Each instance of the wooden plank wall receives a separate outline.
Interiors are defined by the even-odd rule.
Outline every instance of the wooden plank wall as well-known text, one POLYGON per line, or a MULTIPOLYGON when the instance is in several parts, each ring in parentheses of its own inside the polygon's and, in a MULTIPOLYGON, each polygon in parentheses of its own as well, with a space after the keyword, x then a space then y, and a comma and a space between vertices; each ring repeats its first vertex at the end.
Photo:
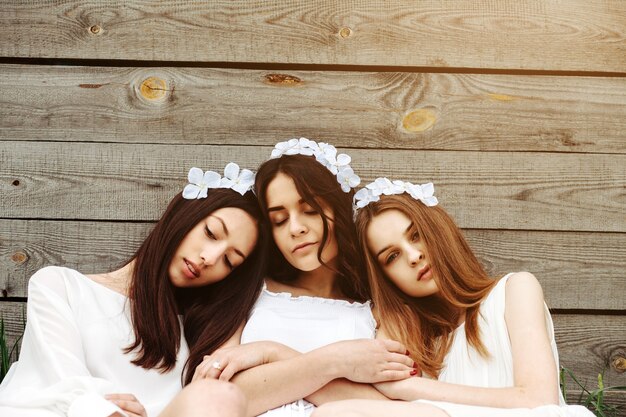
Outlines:
MULTIPOLYGON (((217 169, 230 160, 252 167, 265 160, 276 140, 303 136, 333 143, 353 156, 353 166, 366 182, 379 175, 436 183, 438 199, 454 216, 491 273, 528 269, 539 277, 554 318, 562 363, 591 385, 605 365, 607 383, 626 386, 626 46, 626 3, 622 0, 563 0, 357 1, 214 1, 182 0, 174 2, 4 0, 0 6, 0 311, 8 322, 11 341, 20 333, 30 274, 48 264, 66 265, 90 273, 111 269, 131 255, 169 199, 183 187, 189 166, 217 169)), ((626 405, 626 396, 617 395, 615 401, 626 405)))

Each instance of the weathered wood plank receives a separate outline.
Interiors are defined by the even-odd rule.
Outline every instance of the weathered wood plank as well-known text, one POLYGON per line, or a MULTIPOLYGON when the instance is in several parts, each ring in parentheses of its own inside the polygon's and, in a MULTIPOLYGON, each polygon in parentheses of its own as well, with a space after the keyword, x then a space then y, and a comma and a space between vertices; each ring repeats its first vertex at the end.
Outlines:
POLYGON ((371 0, 358 2, 258 1, 210 1, 189 0, 172 3, 155 3, 135 1, 102 3, 92 0, 51 2, 42 0, 32 1, 9 0, 2 2, 0 17, 0 56, 179 61, 205 61, 445 67, 604 71, 623 72, 626 68, 626 6, 622 0, 535 0, 520 2, 514 0, 458 1, 425 0, 418 3, 408 0, 390 2, 371 0))
MULTIPOLYGON (((355 149, 349 151, 353 158, 353 166, 365 182, 379 176, 402 178, 417 182, 433 181, 437 186, 437 195, 463 228, 592 231, 625 232, 626 226, 624 219, 626 192, 626 155, 413 151, 355 149)), ((99 144, 78 147, 73 143, 23 142, 0 142, 0 191, 3 196, 0 209, 4 218, 36 218, 154 220, 161 214, 159 208, 184 187, 189 166, 198 166, 208 169, 221 169, 227 161, 234 161, 243 166, 255 167, 270 154, 270 148, 251 146, 206 146, 99 144)))
MULTIPOLYGON (((14 348, 19 352, 26 316, 26 302, 16 302, 0 301, 0 317, 4 319, 6 341, 8 349, 11 350, 14 348)), ((11 356, 11 362, 14 362, 15 356, 11 356)))
MULTIPOLYGON (((472 230, 466 230, 468 239, 481 260, 494 275, 510 271, 527 270, 534 272, 542 284, 548 305, 554 309, 626 310, 626 298, 619 296, 626 285, 626 278, 621 272, 626 269, 626 234, 612 233, 602 233, 472 230)), ((70 221, 0 220, 0 297, 27 297, 27 281, 36 270, 48 265, 61 265, 77 269, 85 273, 92 273, 108 271, 120 265, 132 255, 153 225, 145 223, 70 221)))
POLYGON ((295 135, 316 138, 342 146, 383 148, 492 151, 532 151, 600 153, 626 153, 626 78, 522 76, 504 75, 324 72, 302 71, 273 74, 268 71, 207 69, 203 68, 124 68, 3 65, 0 69, 0 140, 30 140, 197 144, 241 144, 245 142, 272 145, 279 138, 295 135))
POLYGON ((626 359, 626 316, 598 315, 587 315, 553 314, 555 335, 559 352, 561 365, 572 370, 577 377, 581 376, 581 382, 589 382, 588 388, 597 388, 597 376, 605 367, 604 381, 606 386, 613 385, 626 385, 626 374, 623 369, 619 370, 615 366, 623 367, 623 363, 618 366, 619 358, 626 359))

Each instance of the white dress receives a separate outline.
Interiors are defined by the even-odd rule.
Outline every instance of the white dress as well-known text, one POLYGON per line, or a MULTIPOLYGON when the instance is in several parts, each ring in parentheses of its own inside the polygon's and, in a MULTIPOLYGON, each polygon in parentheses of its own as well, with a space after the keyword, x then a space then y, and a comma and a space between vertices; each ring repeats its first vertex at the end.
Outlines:
MULTIPOLYGON (((483 357, 467 342, 464 325, 456 329, 451 348, 444 360, 444 366, 438 379, 445 382, 481 387, 510 387, 514 385, 512 351, 505 319, 505 296, 506 282, 512 274, 508 274, 500 280, 481 304, 478 324, 481 334, 481 339, 491 356, 490 358, 483 357)), ((546 417, 595 416, 583 406, 566 406, 559 389, 560 406, 553 405, 540 407, 533 409, 501 409, 488 407, 470 406, 436 401, 418 400, 418 402, 425 402, 435 405, 448 413, 450 417, 546 417)), ((558 374, 558 366, 559 362, 553 324, 548 308, 544 303, 545 313, 545 321, 558 374)), ((558 376, 553 384, 559 385, 558 376)))
MULTIPOLYGON (((288 293, 271 293, 265 286, 242 332, 241 343, 246 343, 265 340, 278 342, 304 353, 337 341, 364 338, 375 338, 376 323, 371 311, 370 302, 361 303, 307 296, 294 297, 288 293)), ((314 410, 315 406, 304 399, 282 406, 262 414, 265 417, 285 417, 289 416, 308 417, 314 410)))
POLYGON ((19 359, 11 368, 0 388, 0 416, 13 417, 106 417, 120 409, 102 397, 108 393, 133 393, 146 409, 149 417, 155 417, 181 389, 181 372, 189 351, 183 339, 175 369, 165 374, 132 365, 133 354, 124 354, 123 350, 134 338, 126 297, 95 282, 75 270, 58 267, 46 267, 33 274, 29 283, 26 327, 19 359))

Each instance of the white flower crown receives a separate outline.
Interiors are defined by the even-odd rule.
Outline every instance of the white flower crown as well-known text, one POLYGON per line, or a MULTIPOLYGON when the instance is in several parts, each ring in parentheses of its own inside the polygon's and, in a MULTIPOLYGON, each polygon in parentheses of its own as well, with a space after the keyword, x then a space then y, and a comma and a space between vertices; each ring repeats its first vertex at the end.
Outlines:
POLYGON ((434 195, 434 187, 433 183, 428 183, 420 185, 416 185, 411 183, 397 180, 391 182, 388 178, 382 177, 378 177, 375 181, 368 184, 357 192, 354 197, 354 208, 355 214, 357 210, 366 206, 371 202, 379 201, 381 195, 395 195, 407 193, 414 199, 420 201, 427 206, 431 207, 438 205, 438 200, 434 195))
POLYGON ((315 157, 317 161, 323 165, 336 176, 338 182, 341 186, 342 190, 346 193, 360 184, 360 178, 349 165, 351 161, 351 157, 346 154, 337 154, 337 149, 332 145, 320 142, 320 143, 302 137, 298 139, 292 139, 283 142, 277 143, 272 151, 270 159, 279 158, 284 155, 295 155, 297 154, 315 157))
POLYGON ((235 163, 229 162, 224 169, 224 177, 213 171, 203 172, 200 168, 193 167, 189 170, 188 177, 189 184, 185 186, 181 196, 186 199, 197 199, 206 198, 208 194, 208 189, 223 188, 231 189, 243 195, 252 188, 254 184, 255 174, 251 171, 247 169, 240 170, 239 166, 235 163))

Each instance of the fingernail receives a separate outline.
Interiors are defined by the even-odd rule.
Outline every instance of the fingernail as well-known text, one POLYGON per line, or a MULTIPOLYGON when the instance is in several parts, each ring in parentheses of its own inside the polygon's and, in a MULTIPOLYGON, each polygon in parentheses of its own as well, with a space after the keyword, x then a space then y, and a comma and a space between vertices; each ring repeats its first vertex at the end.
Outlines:
POLYGON ((410 354, 410 353, 407 349, 405 355, 409 356, 410 354))
POLYGON ((412 367, 415 368, 417 368, 417 364, 414 362, 412 367))
POLYGON ((417 374, 417 370, 412 370, 410 373, 411 376, 415 376, 417 374))

